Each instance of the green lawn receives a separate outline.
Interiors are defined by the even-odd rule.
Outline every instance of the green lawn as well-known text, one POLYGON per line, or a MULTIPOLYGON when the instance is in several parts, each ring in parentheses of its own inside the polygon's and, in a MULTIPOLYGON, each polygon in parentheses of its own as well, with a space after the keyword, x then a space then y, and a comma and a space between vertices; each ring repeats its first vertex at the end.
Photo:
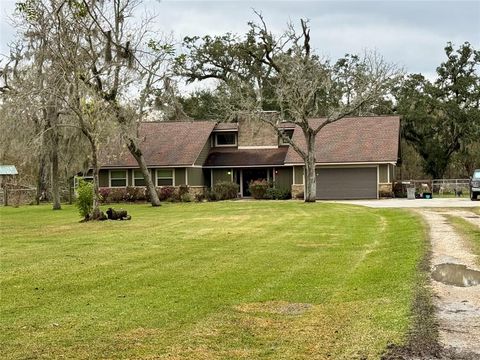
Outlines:
POLYGON ((332 359, 377 358, 389 343, 402 343, 410 323, 413 292, 417 277, 416 267, 425 250, 424 227, 416 216, 406 211, 318 203, 249 201, 239 202, 168 204, 156 209, 146 205, 124 205, 134 219, 122 222, 81 223, 75 208, 66 206, 62 211, 52 211, 47 207, 2 208, 0 212, 1 258, 0 354, 6 359, 100 359, 233 359, 237 358, 298 359, 332 359))
MULTIPOLYGON (((478 227, 464 219, 454 216, 448 216, 449 219, 456 229, 461 234, 466 238, 473 252, 479 256, 480 256, 480 230, 478 227)), ((478 262, 480 265, 480 258, 478 258, 478 262)))

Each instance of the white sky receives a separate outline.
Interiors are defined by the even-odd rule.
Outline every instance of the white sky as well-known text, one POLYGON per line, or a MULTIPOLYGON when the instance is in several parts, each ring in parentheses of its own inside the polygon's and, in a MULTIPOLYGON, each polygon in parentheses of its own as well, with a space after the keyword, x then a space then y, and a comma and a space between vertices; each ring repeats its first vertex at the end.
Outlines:
MULTIPOLYGON (((444 58, 443 48, 448 40, 458 45, 468 40, 476 49, 480 49, 480 0, 470 1, 285 1, 171 1, 144 0, 142 11, 153 12, 157 15, 156 25, 160 31, 173 34, 179 41, 186 35, 222 34, 226 32, 243 33, 247 30, 247 22, 255 18, 252 9, 260 11, 273 31, 281 33, 288 21, 298 23, 300 18, 310 18, 312 44, 318 54, 334 60, 346 53, 359 53, 366 49, 375 49, 389 61, 404 67, 408 72, 420 72, 431 78, 434 74, 436 68, 444 58)), ((4 54, 8 53, 8 44, 15 38, 15 30, 8 19, 15 7, 15 0, 0 0, 0 53, 4 54)))

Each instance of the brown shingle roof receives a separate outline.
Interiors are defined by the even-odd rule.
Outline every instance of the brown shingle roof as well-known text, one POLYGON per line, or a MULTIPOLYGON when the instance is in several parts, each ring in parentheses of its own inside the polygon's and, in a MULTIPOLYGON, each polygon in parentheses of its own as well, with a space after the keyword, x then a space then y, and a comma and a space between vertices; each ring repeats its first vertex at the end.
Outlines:
MULTIPOLYGON (((400 120, 398 116, 376 116, 372 117, 365 117, 345 118, 328 125, 319 132, 316 141, 316 159, 317 163, 339 163, 372 162, 396 162, 398 158, 400 120)), ((304 163, 301 158, 290 146, 285 161, 286 164, 304 163)), ((302 149, 306 148, 303 132, 297 127, 293 136, 294 141, 299 144, 302 149)), ((311 119, 313 125, 318 124, 325 119, 311 119)))
MULTIPOLYGON (((207 141, 215 125, 214 121, 198 121, 194 122, 145 122, 140 125, 139 136, 143 140, 140 145, 148 167, 163 166, 191 166, 196 160, 207 141)), ((100 163, 102 167, 138 167, 136 160, 125 148, 117 158, 101 156, 100 163)))
POLYGON ((248 149, 226 148, 215 148, 211 150, 204 166, 208 167, 229 166, 235 167, 262 166, 260 165, 269 166, 274 166, 283 165, 288 149, 287 147, 279 147, 281 148, 267 149, 248 149))

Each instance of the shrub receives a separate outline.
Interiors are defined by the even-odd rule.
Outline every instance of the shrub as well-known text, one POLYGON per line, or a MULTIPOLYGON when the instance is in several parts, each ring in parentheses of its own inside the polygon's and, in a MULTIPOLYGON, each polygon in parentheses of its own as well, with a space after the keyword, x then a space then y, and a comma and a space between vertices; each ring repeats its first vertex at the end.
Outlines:
POLYGON ((270 199, 277 200, 281 200, 290 199, 291 197, 291 193, 289 189, 283 188, 278 188, 272 187, 267 189, 265 196, 265 198, 270 199))
POLYGON ((192 198, 190 194, 188 193, 182 193, 184 194, 180 195, 180 200, 183 202, 191 202, 192 200, 192 198))
POLYGON ((126 198, 126 192, 125 188, 112 188, 109 195, 109 199, 111 202, 115 202, 118 203, 122 201, 126 198))
POLYGON ((239 190, 239 185, 235 183, 231 182, 218 182, 218 183, 214 185, 212 191, 210 192, 210 196, 212 200, 213 201, 218 200, 222 200, 233 199, 237 198, 239 190))
POLYGON ((91 213, 93 205, 93 184, 82 179, 79 179, 79 185, 77 189, 77 193, 76 206, 78 209, 81 216, 85 218, 91 213))
POLYGON ((219 200, 217 196, 217 192, 216 194, 213 190, 208 190, 210 191, 207 191, 205 195, 207 200, 210 201, 215 201, 219 200))
POLYGON ((205 193, 196 193, 194 196, 195 201, 198 202, 203 202, 206 198, 207 197, 205 193))
POLYGON ((137 187, 128 186, 125 190, 124 201, 133 201, 131 202, 138 201, 142 201, 146 200, 146 189, 142 187, 137 187))
POLYGON ((249 183, 249 190, 251 194, 254 199, 265 199, 266 197, 267 190, 271 187, 271 185, 268 181, 263 179, 258 179, 260 180, 254 180, 249 183))
POLYGON ((178 189, 178 194, 180 198, 184 195, 189 193, 189 189, 188 185, 180 185, 178 189))
POLYGON ((166 186, 158 189, 157 188, 157 193, 160 201, 174 201, 178 200, 178 196, 175 187, 171 186, 166 186))
POLYGON ((103 188, 99 188, 99 192, 101 199, 102 202, 106 203, 110 201, 110 197, 111 189, 109 188, 101 187, 103 188))

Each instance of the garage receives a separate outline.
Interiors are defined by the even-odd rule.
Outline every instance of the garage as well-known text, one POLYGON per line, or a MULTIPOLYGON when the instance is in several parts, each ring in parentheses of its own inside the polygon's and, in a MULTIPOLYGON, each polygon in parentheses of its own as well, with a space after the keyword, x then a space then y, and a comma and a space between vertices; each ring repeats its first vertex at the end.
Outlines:
POLYGON ((377 182, 378 184, 377 171, 377 166, 373 167, 360 167, 338 168, 317 168, 316 172, 317 190, 317 198, 326 200, 341 199, 376 199, 378 196, 377 182))

